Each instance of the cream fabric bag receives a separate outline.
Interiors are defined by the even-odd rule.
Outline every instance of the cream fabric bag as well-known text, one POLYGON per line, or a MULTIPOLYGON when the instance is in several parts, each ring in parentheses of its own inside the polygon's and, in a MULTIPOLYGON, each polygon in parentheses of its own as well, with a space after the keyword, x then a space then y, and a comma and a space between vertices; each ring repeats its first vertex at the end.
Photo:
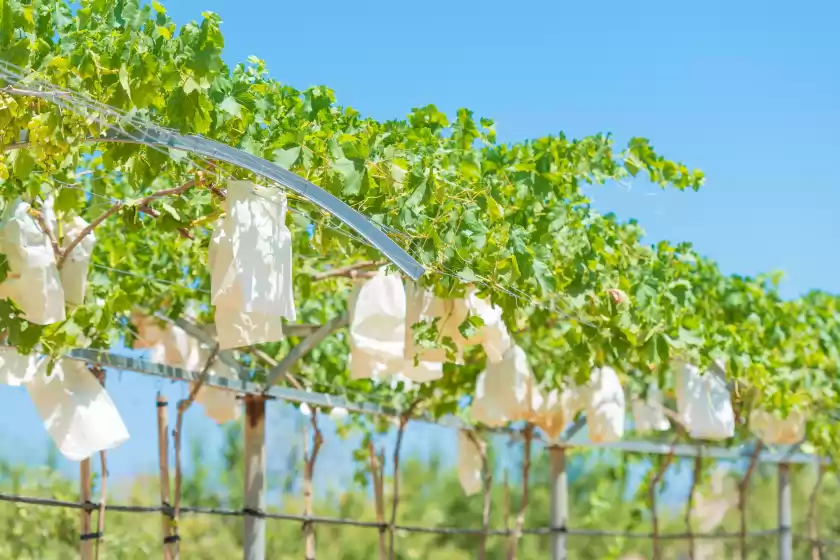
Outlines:
POLYGON ((48 432, 61 453, 70 460, 81 461, 100 451, 114 449, 129 439, 129 434, 116 407, 105 389, 83 362, 62 358, 56 365, 51 376, 47 377, 47 360, 43 359, 33 379, 25 385, 34 404, 48 432))
POLYGON ((658 431, 667 431, 670 427, 670 423, 663 410, 663 396, 661 391, 656 384, 651 384, 648 388, 646 399, 638 398, 633 398, 631 405, 635 431, 640 434, 658 431))
POLYGON ((211 301, 216 308, 215 321, 220 349, 227 349, 280 340, 283 336, 281 317, 293 322, 296 318, 293 291, 291 234, 285 224, 287 205, 285 194, 280 190, 261 187, 247 181, 229 181, 228 185, 225 217, 218 223, 211 240, 209 259, 211 274, 211 301))
POLYGON ((438 340, 442 341, 446 337, 451 337, 456 347, 456 363, 461 363, 463 348, 466 344, 466 340, 460 332, 459 327, 467 317, 469 312, 465 300, 446 300, 437 297, 430 291, 425 289, 412 280, 405 283, 405 299, 406 303, 405 318, 405 337, 404 358, 413 362, 416 355, 422 361, 443 363, 447 361, 446 350, 440 347, 422 351, 414 345, 412 326, 420 322, 431 322, 437 318, 438 340))
POLYGON ((689 364, 683 364, 677 368, 676 383, 676 392, 678 413, 692 438, 716 441, 731 438, 734 434, 735 422, 730 393, 724 380, 710 372, 700 376, 698 368, 689 364))
POLYGON ((482 462, 480 450, 466 432, 459 430, 458 439, 458 475, 460 484, 466 495, 473 495, 481 491, 483 486, 482 473, 482 462))
POLYGON ((21 310, 26 320, 39 325, 47 325, 65 320, 65 299, 54 251, 48 237, 42 230, 35 219, 29 215, 30 204, 17 200, 7 207, 0 225, 0 252, 6 256, 9 267, 9 276, 0 286, 0 298, 11 298, 21 310))
POLYGON ((800 443, 805 437, 806 416, 804 412, 796 410, 789 413, 787 417, 781 418, 768 411, 755 410, 750 413, 750 428, 754 435, 767 445, 794 445, 800 443))
POLYGON ((597 443, 608 443, 618 441, 623 437, 626 412, 624 392, 617 374, 612 368, 608 367, 593 368, 586 391, 588 398, 586 413, 588 432, 590 440, 597 443))
MULTIPOLYGON (((83 305, 87 284, 88 271, 96 240, 94 234, 90 231, 66 258, 60 272, 60 276, 66 302, 72 305, 83 305)), ((62 250, 66 250, 67 246, 77 238, 89 224, 83 218, 76 216, 66 226, 62 247, 62 250)))
POLYGON ((580 390, 576 387, 570 386, 563 389, 553 389, 545 393, 541 403, 534 413, 533 423, 537 426, 547 435, 550 440, 556 440, 566 427, 583 408, 584 404, 581 400, 580 390))
POLYGON ((495 364, 487 363, 486 369, 478 378, 472 406, 472 415, 474 420, 491 427, 501 426, 513 421, 524 420, 532 421, 535 413, 543 405, 543 398, 537 388, 524 351, 519 346, 514 346, 504 353, 502 361, 495 364))
POLYGON ((466 300, 468 311, 471 316, 477 316, 483 320, 484 325, 478 329, 476 334, 464 342, 469 345, 481 344, 485 352, 488 362, 497 363, 501 361, 505 352, 511 348, 512 342, 508 329, 502 319, 502 311, 499 306, 490 304, 477 296, 473 289, 468 295, 466 300))

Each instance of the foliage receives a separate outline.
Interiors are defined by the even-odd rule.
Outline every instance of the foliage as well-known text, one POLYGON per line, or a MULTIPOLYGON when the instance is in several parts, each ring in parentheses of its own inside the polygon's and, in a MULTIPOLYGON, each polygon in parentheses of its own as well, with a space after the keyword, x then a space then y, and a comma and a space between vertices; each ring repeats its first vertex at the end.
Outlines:
MULTIPOLYGON (((498 143, 492 121, 461 108, 452 119, 431 105, 413 109, 405 120, 378 122, 337 104, 332 90, 318 85, 301 92, 269 77, 264 62, 255 57, 231 67, 220 58, 224 44, 220 18, 212 12, 178 29, 160 3, 135 0, 0 0, 0 59, 35 71, 44 79, 114 107, 128 115, 120 120, 96 110, 74 112, 41 98, 0 94, 0 174, 4 204, 21 195, 40 207, 52 196, 59 217, 77 214, 92 222, 120 200, 121 207, 98 227, 90 290, 86 304, 70 310, 66 322, 42 327, 25 322, 11 303, 0 301, 0 325, 10 343, 26 350, 37 346, 54 355, 79 344, 107 347, 120 335, 130 339, 127 317, 137 305, 176 316, 189 312, 209 320, 207 256, 211 222, 221 214, 222 177, 246 177, 248 173, 216 161, 198 161, 188 154, 120 143, 82 143, 83 138, 100 136, 103 120, 131 129, 138 119, 187 134, 201 134, 277 163, 332 193, 382 227, 428 269, 423 281, 441 296, 458 297, 472 286, 503 308, 505 319, 543 382, 551 387, 586 378, 591 366, 609 364, 620 370, 634 393, 653 380, 672 391, 671 366, 680 359, 707 365, 717 356, 726 363, 740 419, 757 406, 782 414, 793 408, 809 409, 809 440, 817 451, 834 454, 840 437, 831 418, 837 403, 838 305, 836 297, 818 292, 793 301, 782 301, 772 277, 727 276, 685 243, 645 246, 641 226, 593 211, 582 187, 642 176, 663 187, 698 190, 704 174, 659 155, 647 139, 634 138, 620 151, 606 133, 572 141, 561 134, 513 144, 498 143), (191 181, 197 184, 179 194, 141 204, 141 197, 191 181), (628 294, 627 300, 613 297, 616 289, 628 294)), ((295 254, 295 291, 302 321, 321 323, 343 312, 351 285, 347 278, 314 279, 325 268, 376 260, 381 256, 298 197, 292 197, 291 225, 295 254)), ((295 372, 310 389, 356 395, 403 410, 412 402, 434 415, 457 412, 484 363, 480 349, 469 353, 464 366, 447 365, 444 380, 411 391, 347 379, 345 335, 338 333, 307 354, 295 372)), ((272 357, 283 355, 296 338, 260 348, 272 357)), ((13 86, 34 88, 31 80, 13 86)))
MULTIPOLYGON (((609 457, 581 453, 573 455, 569 464, 572 528, 583 529, 650 531, 646 503, 633 499, 631 478, 609 457)), ((403 503, 399 521, 405 525, 479 527, 481 517, 481 496, 466 497, 459 488, 456 473, 436 457, 427 462, 409 457, 402 477, 403 503)), ((4 502, 0 506, 0 556, 25 560, 55 560, 76 556, 79 513, 73 510, 4 502)), ((103 558, 142 559, 160 555, 160 519, 156 514, 107 512, 103 558)), ((187 514, 180 522, 183 554, 196 559, 233 558, 241 556, 241 519, 187 514)), ((72 501, 77 499, 73 482, 47 467, 29 468, 2 464, 0 492, 49 497, 72 501)), ((318 557, 363 560, 376 557, 377 530, 345 526, 317 525, 318 557)), ((475 558, 475 537, 399 533, 396 558, 414 560, 433 557, 448 560, 475 558)), ((194 471, 185 477, 189 495, 184 504, 241 508, 241 475, 221 479, 194 471)), ((649 557, 650 540, 576 536, 569 538, 570 556, 584 560, 622 559, 634 553, 649 557)), ((371 496, 365 489, 349 488, 320 494, 315 506, 315 514, 359 520, 375 520, 371 496)), ((752 485, 748 510, 750 531, 775 527, 775 478, 770 468, 760 469, 752 485)), ((303 553, 299 522, 268 520, 268 558, 283 559, 300 558, 303 553)), ((548 525, 549 492, 547 452, 536 454, 527 526, 548 525)), ((155 505, 158 494, 156 475, 138 475, 126 490, 112 489, 110 502, 155 505)), ((793 486, 795 533, 807 534, 807 502, 813 483, 813 470, 794 470, 793 486)), ((826 477, 818 500, 821 537, 830 539, 838 529, 833 525, 840 489, 834 477, 826 477)), ((663 533, 685 532, 683 495, 665 501, 663 533)), ((299 514, 303 509, 299 492, 287 488, 273 498, 269 510, 299 514)), ((544 536, 525 536, 520 545, 520 559, 547 558, 548 539, 544 536)), ((709 475, 704 476, 696 492, 708 499, 704 503, 732 494, 738 473, 724 479, 723 494, 715 494, 709 475)), ((492 526, 504 527, 504 491, 500 472, 494 485, 492 526)), ((751 559, 775 558, 775 539, 769 537, 750 539, 751 559)), ((712 546, 714 557, 735 557, 737 540, 713 541, 697 540, 698 546, 712 546)), ((222 461, 242 456, 241 439, 229 438, 220 453, 222 461)), ((665 558, 679 558, 687 549, 686 541, 666 541, 665 558)), ((730 507, 717 530, 738 531, 738 512, 730 507)), ((503 558, 504 538, 490 537, 488 558, 503 558)), ((510 503, 514 511, 520 499, 516 478, 512 473, 510 503)), ((674 465, 669 485, 684 477, 687 464, 674 465)), ((806 543, 797 543, 796 558, 809 556, 806 543)), ((694 531, 702 530, 702 515, 694 514, 694 531)))

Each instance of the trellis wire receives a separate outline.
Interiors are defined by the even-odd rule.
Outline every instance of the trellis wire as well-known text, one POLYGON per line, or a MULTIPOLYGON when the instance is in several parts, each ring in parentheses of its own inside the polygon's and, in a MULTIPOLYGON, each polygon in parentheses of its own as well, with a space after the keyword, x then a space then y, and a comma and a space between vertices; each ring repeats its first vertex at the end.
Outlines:
MULTIPOLYGON (((392 526, 388 523, 382 523, 324 516, 308 516, 288 513, 258 512, 245 509, 237 509, 191 506, 180 506, 180 512, 185 513, 229 517, 260 517, 265 519, 329 525, 340 525, 364 528, 387 529, 392 526)), ((650 539, 654 534, 647 532, 615 531, 590 529, 578 529, 558 527, 534 527, 522 529, 524 535, 548 535, 560 533, 572 536, 607 537, 641 539, 650 539)), ((512 529, 478 529, 440 526, 430 527, 396 524, 394 529, 405 532, 443 535, 500 536, 512 536, 516 531, 512 529)), ((0 501, 41 506, 93 511, 97 511, 100 506, 95 502, 80 503, 48 498, 41 498, 17 495, 0 492, 0 501)), ((728 532, 700 532, 696 533, 667 533, 658 535, 658 538, 666 540, 680 540, 692 538, 703 539, 734 539, 742 537, 740 533, 728 532)), ((105 505, 105 510, 119 513, 172 514, 174 508, 162 506, 118 505, 105 505)), ((748 532, 746 536, 752 538, 776 536, 779 532, 779 528, 748 532)))

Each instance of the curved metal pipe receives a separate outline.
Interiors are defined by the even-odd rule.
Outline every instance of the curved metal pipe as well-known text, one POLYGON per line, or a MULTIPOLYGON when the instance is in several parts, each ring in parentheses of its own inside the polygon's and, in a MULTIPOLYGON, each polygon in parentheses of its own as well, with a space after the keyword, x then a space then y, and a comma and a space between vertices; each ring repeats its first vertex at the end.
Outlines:
MULTIPOLYGON (((336 217, 360 235, 410 278, 416 280, 425 272, 424 267, 364 216, 331 194, 310 182, 287 170, 263 159, 219 142, 198 136, 187 136, 168 130, 156 127, 152 130, 140 130, 130 135, 120 132, 115 128, 111 128, 101 137, 85 138, 84 143, 122 143, 141 144, 154 147, 175 149, 222 161, 240 167, 286 187, 336 217)), ((7 89, 5 93, 51 99, 55 96, 43 92, 7 89)), ((3 147, 3 151, 25 148, 29 144, 24 142, 3 147)))

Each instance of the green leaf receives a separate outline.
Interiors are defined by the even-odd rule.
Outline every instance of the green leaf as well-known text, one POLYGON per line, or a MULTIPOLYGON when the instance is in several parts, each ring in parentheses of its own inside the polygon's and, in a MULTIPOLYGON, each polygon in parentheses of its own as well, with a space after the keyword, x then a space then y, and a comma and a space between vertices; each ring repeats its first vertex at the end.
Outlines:
POLYGON ((301 146, 294 146, 286 149, 275 149, 273 156, 274 163, 287 170, 292 168, 299 158, 301 151, 301 146))
POLYGON ((122 87, 130 99, 131 94, 130 81, 127 67, 124 63, 120 68, 119 75, 119 80, 122 87))
POLYGON ((229 114, 234 117, 238 118, 241 117, 242 109, 241 105, 232 97, 228 96, 222 102, 219 106, 220 110, 229 114))
POLYGON ((17 150, 14 155, 13 172, 14 176, 22 181, 28 179, 36 164, 36 161, 31 150, 25 149, 17 150))
POLYGON ((343 182, 341 193, 344 195, 357 195, 361 190, 362 181, 363 177, 362 173, 358 171, 354 162, 346 158, 342 158, 335 161, 330 164, 331 168, 341 176, 343 182))

